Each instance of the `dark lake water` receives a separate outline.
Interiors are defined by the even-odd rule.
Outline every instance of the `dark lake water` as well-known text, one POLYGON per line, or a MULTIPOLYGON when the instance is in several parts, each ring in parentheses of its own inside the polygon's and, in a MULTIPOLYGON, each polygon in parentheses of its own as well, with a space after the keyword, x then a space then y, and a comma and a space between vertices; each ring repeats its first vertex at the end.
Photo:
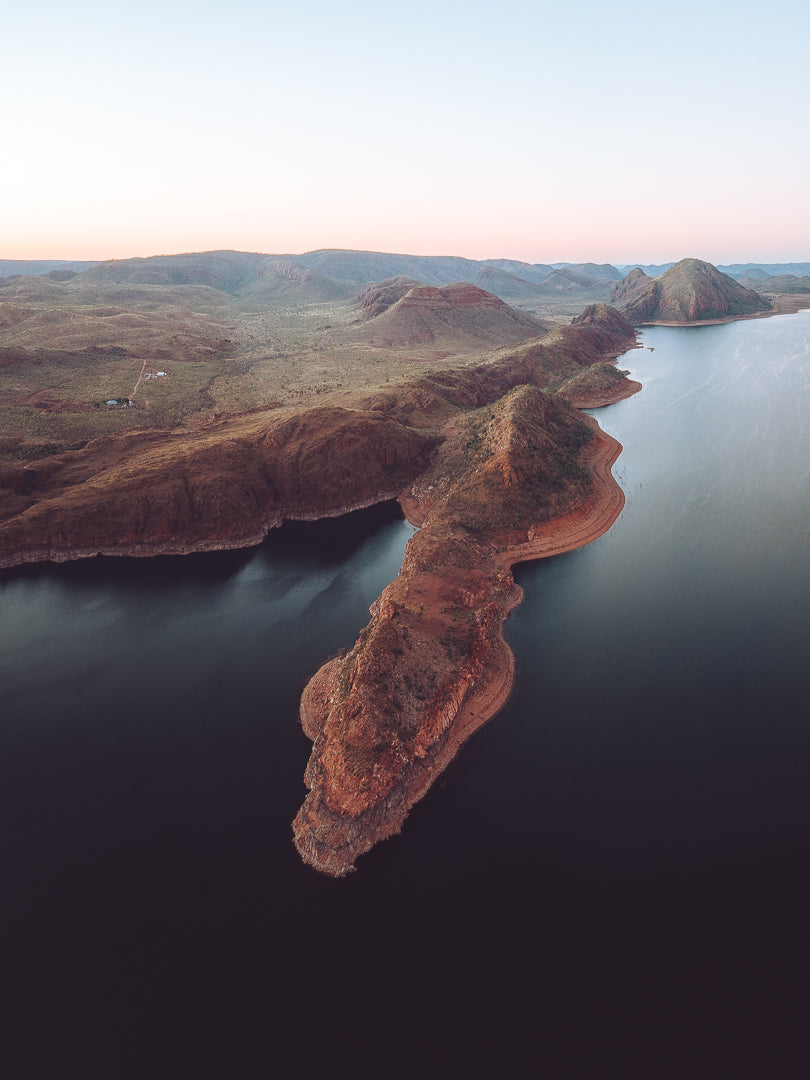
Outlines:
POLYGON ((796 315, 695 329, 649 328, 646 346, 621 360, 645 386, 641 394, 595 414, 626 447, 615 469, 628 501, 612 532, 583 550, 519 568, 526 599, 507 624, 519 671, 515 693, 505 710, 476 736, 408 820, 403 833, 360 860, 357 874, 336 883, 300 864, 289 827, 304 794, 302 774, 310 749, 296 722, 300 688, 324 657, 355 640, 370 604, 397 571, 411 528, 388 506, 323 524, 286 526, 255 551, 178 559, 105 560, 0 574, 0 840, 4 1074, 13 1077, 313 1076, 328 1068, 338 1076, 694 1077, 807 1075, 810 715, 810 475, 810 311, 796 315))

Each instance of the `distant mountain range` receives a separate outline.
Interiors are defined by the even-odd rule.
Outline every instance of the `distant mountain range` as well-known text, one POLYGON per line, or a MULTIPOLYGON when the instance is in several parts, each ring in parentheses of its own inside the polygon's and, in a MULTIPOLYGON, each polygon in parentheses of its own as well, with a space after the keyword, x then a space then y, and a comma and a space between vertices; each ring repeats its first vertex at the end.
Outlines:
MULTIPOLYGON (((736 279, 750 278, 757 277, 764 281, 773 276, 789 275, 798 276, 810 274, 810 262, 782 263, 771 264, 750 262, 733 264, 717 264, 716 269, 736 279)), ((642 270, 649 276, 657 276, 663 273, 675 265, 674 261, 661 264, 643 264, 639 263, 625 264, 618 266, 623 276, 633 269, 638 268, 642 270)))
POLYGON ((0 259, 0 277, 5 277, 18 275, 27 276, 37 276, 57 272, 68 271, 74 273, 78 273, 98 265, 98 261, 35 260, 6 260, 0 259))
POLYGON ((325 249, 298 255, 277 255, 232 251, 220 251, 166 255, 91 263, 0 261, 0 276, 45 274, 57 280, 67 280, 79 275, 84 283, 144 285, 187 285, 206 286, 258 303, 328 301, 353 297, 371 283, 402 277, 437 289, 463 280, 503 299, 526 301, 601 287, 605 288, 622 277, 618 270, 609 264, 570 264, 556 267, 546 264, 530 264, 507 259, 475 260, 452 256, 423 256, 335 249, 325 249))
MULTIPOLYGON (((439 288, 462 280, 512 302, 564 297, 568 293, 606 292, 635 267, 649 276, 659 276, 675 264, 615 266, 611 264, 579 263, 533 264, 509 259, 474 260, 453 256, 427 256, 335 249, 322 249, 293 256, 231 251, 220 251, 166 255, 101 262, 58 260, 0 260, 0 278, 45 275, 56 281, 72 280, 76 275, 88 282, 148 285, 203 285, 258 303, 314 302, 350 298, 372 283, 399 277, 439 288)), ((717 267, 720 271, 762 291, 808 292, 805 276, 810 274, 810 263, 745 263, 717 267)))

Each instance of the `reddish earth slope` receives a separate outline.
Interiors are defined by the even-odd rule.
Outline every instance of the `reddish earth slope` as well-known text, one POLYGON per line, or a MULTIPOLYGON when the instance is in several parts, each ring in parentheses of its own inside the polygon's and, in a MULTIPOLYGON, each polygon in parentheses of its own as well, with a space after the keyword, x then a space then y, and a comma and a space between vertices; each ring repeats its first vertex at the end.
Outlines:
POLYGON ((401 500, 410 518, 423 526, 409 542, 401 573, 371 608, 371 621, 350 652, 327 663, 308 684, 301 702, 301 722, 314 747, 305 778, 310 791, 293 825, 295 842, 305 862, 338 877, 352 869, 356 858, 382 839, 399 831, 412 805, 421 798, 467 738, 505 703, 513 685, 513 658, 501 635, 505 619, 522 595, 511 574, 512 564, 581 546, 608 529, 622 508, 624 497, 609 472, 621 447, 555 395, 522 386, 496 404, 468 417, 444 443, 430 468, 401 500))
POLYGON ((91 442, 83 449, 8 470, 0 479, 5 491, 0 503, 0 566, 43 560, 59 561, 97 554, 140 555, 197 551, 253 545, 284 520, 330 517, 398 495, 403 485, 425 468, 437 439, 380 414, 361 409, 322 407, 296 412, 280 410, 211 425, 206 431, 192 436, 177 432, 108 437, 91 442))
POLYGON ((632 344, 635 335, 628 323, 597 307, 589 318, 475 366, 432 374, 353 401, 351 407, 333 405, 301 410, 275 409, 226 418, 195 431, 145 432, 99 438, 79 449, 7 467, 0 476, 0 566, 108 554, 145 555, 244 546, 259 542, 269 530, 285 519, 326 517, 397 495, 409 481, 424 471, 441 437, 438 428, 453 416, 495 401, 521 383, 552 387, 590 367, 603 368, 602 358, 632 344))
POLYGON ((539 335, 547 330, 547 326, 532 316, 512 308, 495 295, 468 283, 459 283, 439 288, 428 286, 413 286, 356 332, 355 339, 379 346, 394 347, 422 345, 471 350, 499 344, 509 344, 539 335))

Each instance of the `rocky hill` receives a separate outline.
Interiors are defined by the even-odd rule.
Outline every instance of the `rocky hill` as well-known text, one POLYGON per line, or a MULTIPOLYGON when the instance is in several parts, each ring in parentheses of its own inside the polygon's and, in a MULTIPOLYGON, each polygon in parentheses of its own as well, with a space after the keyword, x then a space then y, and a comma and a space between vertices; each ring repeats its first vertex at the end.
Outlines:
POLYGON ((527 280, 505 269, 485 265, 475 276, 472 283, 481 288, 500 297, 516 301, 537 299, 545 295, 542 285, 534 281, 527 280))
POLYGON ((255 275, 241 285, 238 291, 239 297, 249 301, 253 304, 278 302, 285 303, 316 303, 333 300, 350 299, 354 294, 353 287, 312 269, 303 268, 284 258, 268 258, 258 265, 255 275))
POLYGON ((370 319, 382 314, 403 297, 412 289, 422 287, 423 283, 404 276, 398 276, 368 285, 359 295, 359 309, 364 318, 370 319))
POLYGON ((86 271, 81 275, 84 282, 98 282, 143 285, 203 285, 231 293, 236 291, 258 275, 259 267, 269 258, 265 254, 234 251, 213 251, 209 252, 157 256, 106 261, 86 271))
POLYGON ((677 263, 658 277, 650 278, 639 268, 634 269, 613 289, 612 302, 636 325, 653 322, 676 323, 690 323, 719 320, 763 313, 771 310, 772 304, 757 293, 743 286, 708 263, 697 259, 689 258, 677 263))
POLYGON ((657 278, 650 277, 642 268, 638 267, 630 271, 621 282, 614 287, 611 298, 612 303, 621 310, 634 322, 645 321, 652 318, 658 303, 658 293, 657 278))
MULTIPOLYGON (((537 319, 508 305, 498 297, 469 283, 461 282, 439 288, 423 285, 411 287, 379 314, 369 320, 354 335, 355 340, 386 348, 421 345, 428 345, 443 349, 472 350, 494 345, 511 344, 542 333, 549 328, 537 319)), ((404 284, 386 286, 386 296, 391 299, 404 284)), ((371 294, 378 305, 385 302, 378 291, 371 294)), ((365 304, 372 302, 366 297, 365 304)))

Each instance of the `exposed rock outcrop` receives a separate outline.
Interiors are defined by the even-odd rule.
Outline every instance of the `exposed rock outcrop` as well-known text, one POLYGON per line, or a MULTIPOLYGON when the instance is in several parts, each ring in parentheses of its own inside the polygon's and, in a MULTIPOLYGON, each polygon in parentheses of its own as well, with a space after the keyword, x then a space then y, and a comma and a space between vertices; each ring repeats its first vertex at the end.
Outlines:
POLYGON ((638 324, 651 320, 657 311, 659 290, 656 278, 651 278, 640 268, 635 268, 613 289, 612 302, 633 323, 638 324))
MULTIPOLYGON (((341 877, 377 842, 400 831, 407 814, 474 731, 499 710, 511 692, 515 665, 502 633, 505 619, 522 595, 511 574, 512 564, 580 547, 610 528, 625 499, 609 471, 621 447, 554 394, 523 384, 460 416, 446 411, 445 438, 428 467, 399 499, 408 517, 422 528, 408 543, 401 573, 371 608, 371 621, 351 650, 324 665, 305 688, 301 704, 302 726, 314 744, 305 779, 310 791, 293 824, 295 843, 304 860, 323 872, 341 877)), ((550 336, 545 347, 565 369, 580 348, 579 374, 593 370, 598 349, 611 356, 634 343, 635 335, 623 317, 601 305, 584 314, 579 324, 550 336)), ((552 360, 538 343, 508 354, 487 373, 497 383, 496 372, 547 370, 552 360)), ((616 398, 639 389, 603 361, 601 367, 610 371, 616 398)), ((433 382, 434 394, 462 394, 462 386, 449 380, 445 386, 433 382)), ((483 367, 476 370, 479 393, 487 385, 483 367)), ((437 398, 448 410, 448 398, 437 398)))
POLYGON ((270 529, 289 519, 312 519, 334 516, 396 496, 406 482, 424 470, 438 439, 368 410, 325 407, 250 416, 214 426, 201 437, 166 432, 109 437, 91 442, 84 449, 24 465, 7 478, 6 520, 0 524, 0 567, 41 560, 59 561, 98 554, 143 555, 243 547, 260 542, 270 529))
POLYGON ((293 824, 295 842, 303 858, 318 869, 338 877, 351 870, 357 857, 400 829, 407 814, 472 733, 501 707, 511 692, 514 660, 502 636, 505 619, 522 595, 511 574, 512 564, 582 545, 608 529, 623 506, 622 492, 609 475, 620 446, 555 396, 524 385, 496 404, 469 416, 443 444, 430 468, 401 499, 409 517, 423 526, 409 542, 401 573, 371 608, 371 621, 352 650, 326 664, 310 681, 301 700, 301 719, 314 748, 305 775, 310 792, 293 824))
POLYGON ((410 278, 400 276, 373 283, 366 287, 359 295, 359 308, 363 318, 370 319, 382 314, 409 292, 413 287, 421 287, 422 283, 410 278))

